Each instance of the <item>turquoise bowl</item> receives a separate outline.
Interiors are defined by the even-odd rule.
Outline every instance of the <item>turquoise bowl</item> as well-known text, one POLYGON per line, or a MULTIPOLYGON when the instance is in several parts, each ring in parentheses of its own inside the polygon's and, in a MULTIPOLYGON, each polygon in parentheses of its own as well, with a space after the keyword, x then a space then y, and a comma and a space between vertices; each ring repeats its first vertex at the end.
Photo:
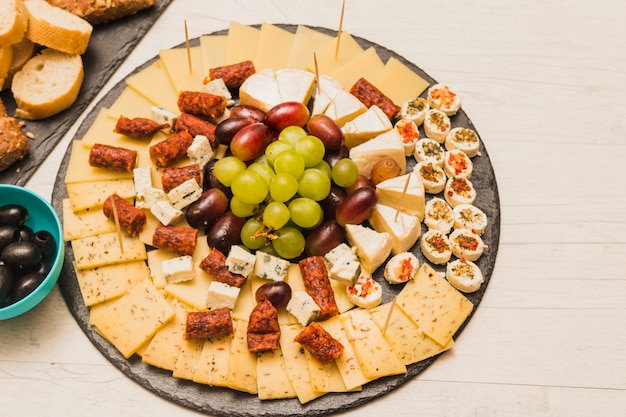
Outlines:
POLYGON ((0 184, 0 206, 11 204, 18 204, 24 206, 28 211, 29 216, 25 224, 35 231, 47 230, 54 238, 56 243, 56 254, 50 271, 37 288, 24 298, 10 305, 0 308, 0 320, 6 320, 20 315, 30 310, 40 303, 51 291, 59 278, 63 266, 65 249, 61 221, 52 205, 36 193, 20 186, 0 184))

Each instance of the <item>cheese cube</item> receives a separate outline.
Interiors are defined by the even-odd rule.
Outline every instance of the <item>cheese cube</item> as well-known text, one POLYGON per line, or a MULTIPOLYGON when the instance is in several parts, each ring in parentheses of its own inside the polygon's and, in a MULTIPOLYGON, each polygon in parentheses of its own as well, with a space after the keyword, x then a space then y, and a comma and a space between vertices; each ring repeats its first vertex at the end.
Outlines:
POLYGON ((158 106, 152 106, 150 112, 150 118, 160 124, 165 124, 167 123, 173 126, 178 115, 175 113, 165 108, 158 106))
POLYGON ((233 106, 234 102, 232 95, 225 84, 223 78, 218 78, 212 80, 206 84, 203 85, 202 90, 204 92, 224 97, 227 101, 227 106, 233 106))
POLYGON ((324 257, 328 265, 327 266, 330 278, 335 280, 345 285, 353 285, 361 271, 361 266, 356 255, 350 247, 346 243, 341 243, 326 254, 324 257))
POLYGON ((150 212, 164 225, 169 225, 173 223, 177 220, 182 217, 183 213, 178 209, 172 206, 172 204, 167 201, 158 201, 150 207, 150 212))
POLYGON ((188 281, 194 279, 194 270, 192 256, 181 256, 171 259, 163 260, 162 267, 163 275, 168 283, 176 283, 188 281))
POLYGON ((295 291, 292 296, 286 307, 287 311, 295 317, 301 325, 305 326, 316 320, 320 312, 320 308, 309 294, 304 291, 295 291))
POLYGON ((135 205, 140 208, 148 209, 152 209, 159 201, 163 201, 167 202, 167 198, 163 190, 150 186, 143 189, 143 194, 144 194, 142 198, 137 198, 135 205))
POLYGON ((324 255, 325 260, 332 266, 336 262, 343 258, 355 259, 356 260, 357 258, 352 248, 345 243, 341 243, 332 249, 324 255))
POLYGON ((233 245, 227 257, 225 262, 230 272, 241 275, 247 278, 253 272, 256 260, 256 256, 238 245, 233 245))
POLYGON ((133 177, 136 196, 139 199, 145 199, 145 190, 152 187, 152 183, 150 167, 144 167, 133 168, 133 177))
POLYGON ((240 290, 240 288, 216 281, 211 281, 207 295, 207 305, 209 309, 214 310, 225 307, 233 310, 237 300, 240 290))
POLYGON ((188 179, 170 191, 167 195, 173 207, 179 210, 186 207, 195 201, 199 199, 202 193, 202 189, 195 179, 188 179))
POLYGON ((283 259, 261 251, 257 251, 254 269, 254 274, 260 278, 278 281, 282 281, 286 278, 290 263, 283 259))
POLYGON ((192 162, 199 165, 200 169, 203 169, 206 164, 213 158, 214 154, 211 144, 209 140, 206 136, 202 135, 196 135, 192 143, 187 150, 187 155, 192 162))

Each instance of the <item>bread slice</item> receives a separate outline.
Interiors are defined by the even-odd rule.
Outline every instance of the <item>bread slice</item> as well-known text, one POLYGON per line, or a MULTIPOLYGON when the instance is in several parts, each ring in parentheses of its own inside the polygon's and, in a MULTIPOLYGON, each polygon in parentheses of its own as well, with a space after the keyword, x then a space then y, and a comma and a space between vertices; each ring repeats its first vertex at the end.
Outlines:
POLYGON ((134 14, 142 10, 152 7, 156 2, 156 0, 48 0, 49 3, 55 6, 60 7, 78 16, 83 18, 93 25, 100 24, 134 14))
POLYGON ((26 33, 26 37, 35 43, 39 44, 46 47, 70 54, 83 54, 86 50, 94 27, 85 20, 69 12, 58 7, 53 6, 44 0, 25 0, 24 3, 29 14, 28 27, 26 33))
POLYGON ((24 35, 27 29, 28 19, 28 14, 22 0, 2 0, 0 3, 0 46, 6 46, 18 42, 24 35))
POLYGON ((36 45, 27 38, 22 38, 22 40, 15 44, 11 45, 12 53, 12 61, 4 82, 2 85, 2 90, 10 88, 13 77, 26 63, 29 60, 35 55, 36 49, 36 45))
POLYGON ((17 161, 23 158, 29 152, 29 143, 22 130, 19 122, 13 117, 0 116, 0 171, 3 171, 17 161))
POLYGON ((0 46, 0 81, 7 78, 11 65, 13 61, 13 49, 11 45, 4 46, 0 46))
POLYGON ((44 49, 40 54, 30 59, 19 72, 15 74, 11 87, 17 106, 15 116, 32 120, 45 118, 56 114, 72 105, 77 97, 84 78, 83 62, 80 56, 75 54, 68 54, 50 49, 44 49))

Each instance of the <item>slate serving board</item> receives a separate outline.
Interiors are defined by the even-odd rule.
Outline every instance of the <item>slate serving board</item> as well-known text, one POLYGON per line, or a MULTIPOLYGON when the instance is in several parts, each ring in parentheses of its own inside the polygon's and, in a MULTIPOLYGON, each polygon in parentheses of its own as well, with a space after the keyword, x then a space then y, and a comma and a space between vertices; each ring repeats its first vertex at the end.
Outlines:
MULTIPOLYGON (((95 26, 86 52, 82 55, 84 66, 84 81, 76 101, 70 108, 52 117, 36 121, 27 121, 23 132, 32 132, 36 138, 30 141, 30 151, 26 157, 0 173, 0 183, 23 185, 28 181, 40 165, 67 132, 112 75, 162 13, 172 0, 157 0, 154 6, 130 16, 104 24, 95 26)), ((0 95, 9 115, 13 115, 16 105, 10 90, 4 90, 0 95)))
MULTIPOLYGON (((144 364, 136 354, 127 360, 111 345, 94 331, 89 324, 89 310, 84 304, 72 265, 73 257, 71 246, 67 243, 64 267, 58 283, 71 312, 84 333, 98 350, 120 371, 146 389, 167 400, 200 412, 223 417, 242 417, 267 416, 280 417, 303 416, 321 416, 343 411, 364 405, 390 392, 411 380, 437 360, 436 356, 409 366, 406 374, 379 379, 365 385, 361 391, 349 393, 331 393, 303 405, 296 399, 262 401, 256 396, 221 387, 212 387, 173 378, 170 372, 144 364)), ((498 250, 500 230, 500 207, 498 190, 494 171, 487 151, 481 139, 480 156, 473 158, 474 168, 472 180, 478 195, 475 204, 488 215, 489 224, 483 238, 488 247, 477 262, 484 275, 484 283, 477 292, 466 295, 475 306, 472 315, 482 299, 491 278, 498 250)), ((85 119, 78 131, 79 138, 90 127, 100 108, 110 106, 126 87, 122 80, 100 101, 85 119)), ((354 37, 364 48, 374 46, 383 62, 392 56, 398 59, 432 84, 437 82, 413 63, 409 62, 392 51, 364 39, 354 37)), ((71 148, 68 149, 60 168, 53 195, 53 204, 58 213, 62 215, 62 199, 68 197, 63 179, 67 170, 71 148)), ((389 286, 382 276, 382 267, 373 276, 383 287, 383 302, 390 302, 403 286, 389 286)), ((460 126, 476 129, 462 109, 451 118, 453 127, 460 126)), ((416 244, 413 251, 422 263, 427 262, 416 244)), ((137 73, 155 61, 156 56, 132 72, 137 73)), ((297 26, 282 24, 278 26, 294 32, 297 26)), ((471 315, 455 335, 455 340, 470 320, 471 315)), ((412 169, 415 164, 414 158, 408 158, 408 169, 412 169)), ((334 35, 334 31, 324 28, 313 28, 334 35)), ((191 46, 199 45, 199 38, 191 40, 191 46)), ((227 30, 211 33, 217 35, 226 34, 227 30)), ((445 268, 434 266, 441 273, 445 268)), ((425 137, 422 128, 420 137, 425 137)), ((422 233, 426 230, 422 224, 422 233)))

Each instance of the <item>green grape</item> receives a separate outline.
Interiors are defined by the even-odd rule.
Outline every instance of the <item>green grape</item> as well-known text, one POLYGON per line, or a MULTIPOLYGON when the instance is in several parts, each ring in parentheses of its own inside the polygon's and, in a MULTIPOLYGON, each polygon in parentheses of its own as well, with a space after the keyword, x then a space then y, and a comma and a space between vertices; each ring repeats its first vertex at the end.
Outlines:
POLYGON ((279 229, 286 225, 290 218, 289 210, 285 204, 281 202, 273 201, 266 206, 263 212, 263 223, 267 226, 273 229, 279 229))
POLYGON ((316 165, 323 160, 325 154, 325 150, 324 143, 320 139, 312 135, 308 135, 299 139, 295 146, 295 150, 303 156, 305 163, 305 167, 309 168, 316 165))
POLYGON ((330 165, 327 161, 323 160, 313 167, 312 168, 318 169, 325 173, 328 176, 329 180, 332 180, 332 169, 330 165))
POLYGON ((235 196, 233 196, 230 201, 230 209, 236 216, 244 218, 252 216, 259 212, 260 207, 259 204, 248 204, 243 202, 235 196))
POLYGON ((244 224, 241 230, 240 235, 241 240, 244 245, 245 246, 250 249, 255 250, 262 248, 265 244, 265 236, 255 236, 258 232, 263 230, 263 223, 255 218, 249 218, 244 224))
POLYGON ((248 170, 254 171, 263 177, 268 187, 272 179, 275 174, 271 166, 265 163, 261 162, 255 162, 248 166, 248 170))
POLYGON ((291 150, 292 148, 288 142, 284 141, 274 141, 268 145, 265 151, 265 156, 270 166, 274 167, 274 162, 279 154, 286 150, 291 150))
POLYGON ((305 246, 305 239, 301 231, 293 227, 284 227, 274 232, 278 237, 272 240, 272 245, 277 254, 284 259, 292 259, 301 255, 305 246))
POLYGON ((315 201, 309 198, 303 197, 299 197, 291 201, 288 206, 290 212, 291 220, 298 226, 306 229, 310 229, 315 227, 321 223, 323 219, 323 211, 320 205, 315 201))
POLYGON ((277 174, 281 172, 285 172, 289 173, 295 177, 296 179, 300 177, 304 171, 305 167, 304 159, 301 154, 298 153, 294 150, 285 150, 279 154, 274 162, 274 170, 277 174))
POLYGON ((233 156, 227 156, 223 158, 216 161, 214 165, 213 172, 214 175, 219 182, 228 187, 230 187, 235 177, 246 169, 246 164, 241 160, 233 156))
POLYGON ((348 187, 353 184, 357 179, 359 174, 357 165, 352 159, 348 158, 341 158, 332 168, 332 179, 338 186, 343 187, 348 187))
POLYGON ((327 175, 322 171, 314 168, 310 168, 305 170, 298 180, 298 193, 300 196, 309 198, 315 201, 321 201, 329 194, 331 187, 331 182, 327 175))
POLYGON ((295 126, 289 126, 285 128, 279 133, 278 140, 284 142, 289 143, 292 148, 295 149, 296 143, 303 137, 307 136, 307 132, 301 127, 293 125, 295 126))
POLYGON ((293 197, 298 190, 298 182, 291 174, 284 172, 275 174, 272 180, 269 191, 272 199, 279 202, 283 202, 287 201, 293 197))
POLYGON ((264 201, 269 192, 269 187, 262 176, 255 172, 250 170, 245 170, 236 176, 231 185, 231 190, 236 197, 244 203, 249 204, 258 204, 264 201))

